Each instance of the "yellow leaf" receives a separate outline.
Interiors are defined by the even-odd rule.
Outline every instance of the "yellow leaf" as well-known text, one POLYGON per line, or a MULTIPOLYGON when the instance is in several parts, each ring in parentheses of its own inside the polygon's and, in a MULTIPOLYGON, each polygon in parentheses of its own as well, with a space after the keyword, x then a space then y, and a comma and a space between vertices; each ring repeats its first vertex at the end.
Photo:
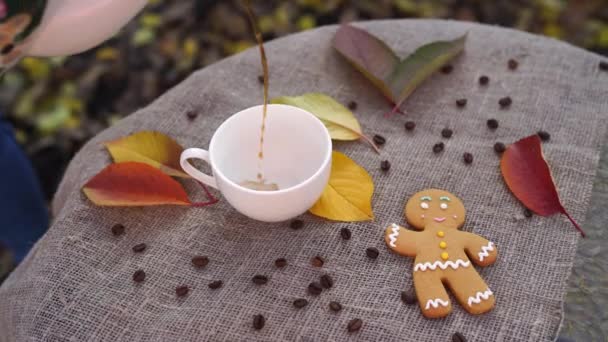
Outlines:
POLYGON ((182 171, 179 160, 183 147, 171 138, 159 132, 151 131, 140 131, 129 136, 105 143, 106 147, 109 151, 116 163, 127 162, 139 162, 144 163, 159 169, 170 176, 188 178, 189 176, 182 171))
POLYGON ((320 198, 310 210, 312 214, 332 220, 346 222, 365 221, 374 219, 371 203, 374 187, 373 181, 370 175, 360 166, 347 156, 335 150, 332 155, 332 163, 330 179, 328 184, 320 198))
POLYGON ((321 93, 308 93, 303 95, 291 97, 286 96, 273 99, 271 103, 289 105, 301 108, 311 113, 321 120, 328 130, 332 139, 337 140, 355 140, 362 138, 372 145, 378 153, 376 145, 367 137, 363 134, 359 123, 352 112, 347 108, 329 96, 321 93))

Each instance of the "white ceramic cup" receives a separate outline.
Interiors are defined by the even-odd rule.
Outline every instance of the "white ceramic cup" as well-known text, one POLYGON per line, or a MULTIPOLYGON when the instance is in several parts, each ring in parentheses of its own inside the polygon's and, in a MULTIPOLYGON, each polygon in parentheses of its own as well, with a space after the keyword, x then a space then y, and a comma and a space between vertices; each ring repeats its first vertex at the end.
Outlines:
POLYGON ((263 106, 251 107, 235 114, 222 123, 212 137, 208 151, 197 148, 186 149, 181 155, 180 162, 184 171, 194 178, 207 185, 219 189, 225 199, 239 212, 255 220, 270 222, 284 221, 295 217, 307 211, 320 197, 329 180, 331 166, 332 144, 329 133, 323 123, 313 115, 306 111, 292 106, 274 104, 268 105, 264 143, 264 157, 262 161, 258 158, 263 110, 263 106), (246 181, 257 181, 257 175, 261 171, 267 183, 275 183, 279 186, 279 191, 257 191, 238 185, 246 181), (188 159, 200 159, 210 164, 213 176, 208 175, 200 171, 189 163, 188 159))

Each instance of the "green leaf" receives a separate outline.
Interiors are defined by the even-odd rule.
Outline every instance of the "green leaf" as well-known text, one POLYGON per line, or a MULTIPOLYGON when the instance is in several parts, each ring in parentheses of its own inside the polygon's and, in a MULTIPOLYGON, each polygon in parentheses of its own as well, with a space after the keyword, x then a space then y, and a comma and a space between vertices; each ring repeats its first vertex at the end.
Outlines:
POLYGON ((336 34, 334 40, 334 48, 365 76, 394 104, 396 110, 418 86, 431 75, 463 51, 466 40, 466 34, 457 39, 450 41, 436 41, 419 48, 413 53, 401 61, 383 41, 365 31, 349 25, 342 25, 336 34))

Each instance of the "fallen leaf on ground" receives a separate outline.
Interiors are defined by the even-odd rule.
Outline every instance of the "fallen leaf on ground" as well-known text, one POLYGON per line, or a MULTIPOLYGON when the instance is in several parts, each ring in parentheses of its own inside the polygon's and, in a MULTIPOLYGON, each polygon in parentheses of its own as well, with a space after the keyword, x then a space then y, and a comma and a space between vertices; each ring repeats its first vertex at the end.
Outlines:
POLYGON ((373 180, 366 170, 364 169, 347 156, 337 151, 333 151, 331 173, 328 184, 320 198, 310 210, 312 214, 335 221, 351 222, 372 220, 374 216, 371 203, 374 187, 373 180))
POLYGON ((394 106, 393 112, 397 111, 401 105, 416 88, 433 73, 438 70, 463 51, 466 40, 466 34, 457 39, 450 41, 436 41, 419 48, 413 53, 401 61, 395 54, 383 41, 363 30, 350 25, 342 25, 335 36, 333 45, 336 50, 377 87, 394 106))
POLYGON ((270 103, 277 104, 283 104, 298 107, 311 113, 321 120, 327 128, 332 139, 337 140, 349 141, 356 140, 361 138, 367 142, 379 153, 378 148, 371 139, 363 134, 359 123, 351 111, 331 97, 321 93, 309 93, 299 96, 292 97, 286 96, 273 99, 270 103))
POLYGON ((503 154, 500 165, 503 178, 511 191, 528 209, 541 216, 548 216, 560 213, 565 215, 584 238, 585 233, 564 208, 560 200, 549 166, 544 158, 542 151, 541 141, 537 134, 529 137, 522 139, 509 146, 503 154))
POLYGON ((184 148, 176 142, 176 141, 160 132, 152 131, 140 131, 129 136, 105 143, 106 146, 116 163, 127 162, 138 162, 145 163, 162 171, 171 176, 186 178, 190 178, 187 174, 182 171, 179 158, 184 148))
POLYGON ((83 186, 83 191, 90 200, 97 205, 104 206, 146 206, 171 204, 176 205, 192 205, 186 193, 181 184, 156 168, 144 163, 132 162, 126 162, 109 165, 83 186))

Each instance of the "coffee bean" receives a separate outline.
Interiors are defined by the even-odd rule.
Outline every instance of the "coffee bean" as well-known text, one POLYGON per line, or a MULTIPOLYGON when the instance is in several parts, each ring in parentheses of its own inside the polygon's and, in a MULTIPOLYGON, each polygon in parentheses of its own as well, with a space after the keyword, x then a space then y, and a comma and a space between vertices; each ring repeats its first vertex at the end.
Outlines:
POLYGON ((350 101, 348 104, 348 108, 352 111, 356 110, 358 106, 357 102, 355 101, 350 101))
POLYGON ((334 312, 338 312, 342 310, 342 305, 339 303, 335 301, 331 301, 329 304, 329 306, 330 310, 334 312))
POLYGON ((518 65, 518 63, 517 61, 513 59, 509 59, 508 62, 508 67, 510 70, 514 70, 517 69, 518 65))
POLYGON ((415 129, 416 125, 416 123, 412 121, 407 121, 405 124, 405 128, 407 131, 411 131, 415 129))
POLYGON ((391 165, 389 161, 387 160, 385 160, 381 162, 381 170, 385 172, 390 170, 391 165))
POLYGON ((371 259, 377 259, 379 255, 379 251, 378 249, 374 247, 371 247, 366 249, 366 255, 371 259))
POLYGON ((417 301, 416 294, 412 291, 403 291, 401 294, 401 300, 406 304, 411 305, 416 303, 417 301))
POLYGON ((499 126, 499 124, 497 120, 495 119, 488 119, 487 122, 487 127, 492 130, 494 130, 498 128, 499 126))
POLYGON ((379 135, 374 135, 373 138, 374 143, 378 145, 384 145, 386 143, 386 139, 383 136, 379 135))
POLYGON ((258 77, 258 81, 260 84, 264 84, 265 79, 264 76, 265 75, 259 75, 258 77))
POLYGON ((599 64, 599 69, 602 71, 608 71, 608 62, 604 61, 600 61, 599 64))
POLYGON ((253 283, 259 285, 263 285, 267 283, 268 281, 268 277, 263 275, 255 275, 252 279, 253 283))
POLYGON ((501 108, 509 107, 512 103, 512 99, 509 97, 504 97, 499 100, 499 104, 501 108))
POLYGON ((318 282, 313 282, 309 284, 308 289, 308 293, 315 296, 321 294, 321 293, 323 289, 320 283, 318 282))
POLYGON ((137 270, 133 275, 132 277, 134 282, 139 283, 143 282, 145 280, 146 276, 145 272, 142 270, 137 270))
POLYGON ((125 233, 125 229, 124 225, 120 224, 115 224, 111 229, 112 234, 115 236, 119 236, 124 234, 125 233))
POLYGON ((453 66, 448 64, 441 67, 441 72, 445 74, 450 74, 453 70, 453 66))
POLYGON ((467 164, 471 164, 473 161, 473 155, 471 153, 465 152, 463 155, 463 159, 466 165, 467 164))
POLYGON ((193 120, 197 118, 198 114, 196 111, 190 110, 192 111, 188 111, 186 115, 189 120, 193 120))
POLYGON ((545 142, 550 140, 550 134, 548 132, 544 131, 540 130, 542 131, 538 131, 537 133, 541 140, 545 142))
POLYGON ((216 280, 218 281, 214 281, 208 284, 208 287, 211 289, 218 289, 222 287, 223 286, 223 282, 220 280, 216 280))
POLYGON ((442 137, 447 138, 451 138, 453 134, 453 132, 452 130, 448 128, 444 128, 441 132, 442 137))
POLYGON ((467 99, 463 99, 465 98, 456 100, 456 104, 457 106, 463 108, 461 107, 465 107, 467 103, 467 99))
POLYGON ((183 297, 187 295, 189 291, 189 288, 186 286, 179 286, 181 287, 177 287, 175 291, 178 298, 179 297, 183 297))
POLYGON ((342 239, 346 240, 350 240, 352 235, 351 231, 347 228, 343 228, 340 230, 340 234, 342 238, 342 239))
POLYGON ((255 330, 260 330, 263 328, 264 328, 266 321, 265 317, 263 315, 259 314, 260 315, 255 315, 253 321, 253 326, 255 330))
POLYGON ((293 306, 299 309, 300 308, 302 308, 308 305, 308 301, 306 299, 300 298, 298 299, 297 299, 293 302, 293 306))
POLYGON ((287 260, 284 258, 280 258, 275 260, 275 266, 278 268, 282 268, 286 266, 287 264, 287 260))
POLYGON ((504 153, 506 149, 506 147, 503 143, 499 142, 496 142, 498 143, 495 143, 494 148, 495 152, 499 153, 500 154, 504 153))
POLYGON ((452 342, 467 342, 466 338, 459 332, 457 332, 452 335, 452 342))
POLYGON ((525 217, 529 218, 533 216, 533 212, 530 209, 526 208, 525 208, 523 213, 525 217))
POLYGON ((304 227, 304 221, 297 219, 290 222, 290 228, 294 230, 298 230, 304 227))
POLYGON ((318 256, 317 256, 313 258, 312 257, 311 262, 312 266, 317 267, 323 267, 324 263, 324 259, 322 257, 318 256))
POLYGON ((197 257, 193 257, 191 261, 194 266, 198 268, 203 268, 207 266, 209 262, 209 261, 208 257, 204 256, 195 256, 197 257))
POLYGON ((353 319, 348 323, 347 328, 348 332, 354 332, 359 331, 362 327, 363 321, 360 319, 353 319))
POLYGON ((320 283, 323 288, 328 289, 332 288, 334 284, 334 280, 327 274, 320 277, 320 283))
POLYGON ((138 253, 144 252, 147 247, 148 246, 144 243, 142 243, 137 245, 136 245, 132 248, 133 252, 138 253))
POLYGON ((489 78, 488 76, 482 75, 479 79, 479 81, 478 79, 480 85, 487 85, 489 82, 489 78))
POLYGON ((437 154, 442 152, 443 151, 445 146, 444 143, 440 142, 433 146, 433 152, 437 154))

